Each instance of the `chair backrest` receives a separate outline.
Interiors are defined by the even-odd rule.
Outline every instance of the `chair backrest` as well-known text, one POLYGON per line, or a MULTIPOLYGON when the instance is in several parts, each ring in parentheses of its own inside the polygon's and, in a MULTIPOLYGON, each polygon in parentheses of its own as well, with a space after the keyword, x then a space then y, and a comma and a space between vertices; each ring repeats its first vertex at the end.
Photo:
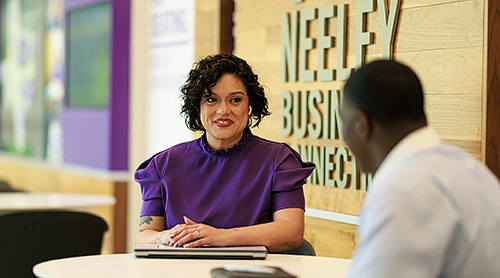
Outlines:
POLYGON ((4 181, 0 181, 0 192, 4 193, 9 192, 19 192, 20 190, 13 189, 8 183, 4 181))
POLYGON ((54 259, 86 255, 97 255, 101 253, 102 242, 104 232, 108 230, 108 226, 102 218, 92 214, 73 211, 35 211, 31 212, 22 212, 0 215, 0 277, 35 277, 32 272, 33 266, 40 262, 54 259))
POLYGON ((305 255, 316 256, 316 254, 315 250, 313 246, 309 241, 304 238, 302 241, 301 245, 298 247, 285 252, 287 254, 301 255, 305 255))

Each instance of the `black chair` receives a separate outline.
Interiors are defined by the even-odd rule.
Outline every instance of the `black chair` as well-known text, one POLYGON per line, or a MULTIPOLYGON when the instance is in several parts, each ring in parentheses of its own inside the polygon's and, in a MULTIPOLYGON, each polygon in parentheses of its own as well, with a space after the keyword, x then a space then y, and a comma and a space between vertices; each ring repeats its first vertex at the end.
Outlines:
POLYGON ((309 241, 304 238, 302 241, 301 245, 298 247, 285 252, 285 254, 304 255, 316 256, 316 254, 315 250, 313 246, 309 241))
POLYGON ((40 262, 55 259, 86 255, 99 255, 101 251, 104 232, 108 230, 108 226, 104 220, 98 216, 87 213, 72 211, 32 211, 0 215, 0 277, 35 277, 32 272, 33 266, 40 262))
POLYGON ((4 181, 0 181, 0 191, 1 193, 14 192, 22 192, 19 190, 13 189, 8 183, 4 181))

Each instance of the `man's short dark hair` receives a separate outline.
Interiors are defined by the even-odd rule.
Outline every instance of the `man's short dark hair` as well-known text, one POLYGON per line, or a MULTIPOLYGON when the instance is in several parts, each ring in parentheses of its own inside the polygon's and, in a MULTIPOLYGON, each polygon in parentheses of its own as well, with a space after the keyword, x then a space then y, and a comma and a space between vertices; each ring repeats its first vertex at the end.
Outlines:
POLYGON ((389 60, 377 60, 363 66, 354 72, 345 84, 343 93, 345 98, 349 100, 352 105, 371 116, 384 127, 390 127, 397 123, 409 121, 414 122, 422 122, 426 123, 426 118, 424 110, 424 98, 421 84, 416 74, 408 67, 395 61, 389 60))

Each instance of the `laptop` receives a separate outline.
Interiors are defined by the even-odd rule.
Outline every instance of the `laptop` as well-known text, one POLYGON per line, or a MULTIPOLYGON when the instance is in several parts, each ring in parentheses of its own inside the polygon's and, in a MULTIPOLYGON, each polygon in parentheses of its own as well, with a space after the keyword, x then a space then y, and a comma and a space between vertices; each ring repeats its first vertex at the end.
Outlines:
POLYGON ((148 244, 140 244, 135 247, 134 252, 136 257, 161 258, 185 258, 194 259, 198 258, 203 259, 265 259, 267 255, 267 248, 264 246, 248 246, 226 247, 219 247, 205 246, 194 248, 173 247, 168 245, 148 244))

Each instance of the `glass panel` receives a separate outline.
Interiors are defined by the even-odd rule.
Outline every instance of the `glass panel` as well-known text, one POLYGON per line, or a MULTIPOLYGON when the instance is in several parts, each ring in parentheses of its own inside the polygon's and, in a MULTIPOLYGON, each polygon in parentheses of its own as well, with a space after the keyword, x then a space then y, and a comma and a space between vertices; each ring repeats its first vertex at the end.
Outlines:
POLYGON ((67 59, 68 67, 67 101, 68 107, 99 108, 106 108, 109 103, 109 87, 110 69, 109 56, 110 12, 109 3, 73 11, 68 14, 68 27, 68 55, 67 59))
POLYGON ((0 149, 17 154, 36 157, 43 157, 45 150, 45 139, 43 93, 43 64, 44 46, 43 42, 44 24, 44 1, 34 0, 1 0, 1 30, 0 93, 1 97, 0 110, 0 149))
POLYGON ((64 93, 64 55, 65 51, 64 26, 64 0, 47 0, 45 32, 45 92, 45 120, 47 127, 46 160, 52 164, 61 164, 63 161, 63 137, 61 120, 62 116, 62 108, 64 93))

